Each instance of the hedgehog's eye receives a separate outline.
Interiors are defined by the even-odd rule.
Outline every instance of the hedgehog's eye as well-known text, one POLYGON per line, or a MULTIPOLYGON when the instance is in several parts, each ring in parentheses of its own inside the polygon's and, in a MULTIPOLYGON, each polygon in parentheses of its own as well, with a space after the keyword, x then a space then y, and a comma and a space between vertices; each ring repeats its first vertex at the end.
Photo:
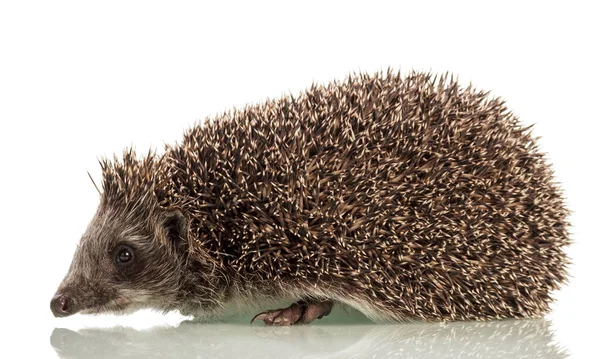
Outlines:
POLYGON ((134 254, 133 256, 133 251, 130 247, 122 245, 117 248, 115 256, 115 260, 116 264, 121 265, 123 265, 132 261, 134 254))

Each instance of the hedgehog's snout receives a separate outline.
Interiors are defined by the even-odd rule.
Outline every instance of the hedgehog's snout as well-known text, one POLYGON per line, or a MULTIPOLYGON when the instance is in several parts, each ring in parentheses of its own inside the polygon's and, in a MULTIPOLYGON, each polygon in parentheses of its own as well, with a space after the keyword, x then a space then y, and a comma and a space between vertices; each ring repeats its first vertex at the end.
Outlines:
POLYGON ((55 317, 64 317, 69 316, 76 313, 77 311, 76 307, 75 302, 68 294, 57 292, 53 298, 52 298, 50 306, 53 313, 55 317))

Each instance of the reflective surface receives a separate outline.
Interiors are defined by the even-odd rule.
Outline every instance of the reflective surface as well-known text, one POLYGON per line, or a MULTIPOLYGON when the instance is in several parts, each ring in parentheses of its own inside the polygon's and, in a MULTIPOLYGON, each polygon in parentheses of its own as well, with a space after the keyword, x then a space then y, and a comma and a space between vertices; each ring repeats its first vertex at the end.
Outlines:
POLYGON ((464 322, 441 324, 412 323, 392 325, 378 325, 366 323, 338 324, 335 320, 316 325, 285 327, 273 327, 251 326, 246 323, 237 322, 208 324, 204 323, 182 322, 178 327, 157 327, 146 330, 138 330, 126 327, 100 328, 89 328, 73 331, 68 329, 56 328, 50 338, 51 344, 61 358, 240 358, 371 358, 391 357, 414 358, 567 358, 567 353, 554 342, 548 320, 514 320, 490 322, 464 322))

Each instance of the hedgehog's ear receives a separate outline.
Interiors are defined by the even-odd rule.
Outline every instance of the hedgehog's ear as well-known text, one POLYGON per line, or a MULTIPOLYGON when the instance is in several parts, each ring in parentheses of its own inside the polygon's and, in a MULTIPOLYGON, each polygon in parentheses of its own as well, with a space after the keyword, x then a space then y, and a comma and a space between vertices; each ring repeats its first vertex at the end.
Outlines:
POLYGON ((188 237, 187 220, 181 212, 177 210, 172 210, 165 212, 163 220, 163 225, 167 233, 168 239, 170 243, 178 250, 186 250, 188 243, 188 237))

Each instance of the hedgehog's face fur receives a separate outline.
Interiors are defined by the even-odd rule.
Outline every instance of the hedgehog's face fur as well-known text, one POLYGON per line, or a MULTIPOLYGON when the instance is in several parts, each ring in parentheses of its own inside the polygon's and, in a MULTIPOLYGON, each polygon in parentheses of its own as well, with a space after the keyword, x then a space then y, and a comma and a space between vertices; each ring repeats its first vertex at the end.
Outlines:
POLYGON ((172 305, 177 302, 185 264, 185 254, 182 248, 185 235, 186 220, 179 212, 162 210, 147 211, 148 207, 143 204, 128 206, 123 210, 112 204, 101 206, 83 236, 77 248, 68 273, 60 286, 51 304, 52 310, 55 316, 67 316, 78 312, 86 314, 107 312, 124 313, 147 307, 170 310, 172 305), (136 214, 136 208, 143 210, 136 214))

